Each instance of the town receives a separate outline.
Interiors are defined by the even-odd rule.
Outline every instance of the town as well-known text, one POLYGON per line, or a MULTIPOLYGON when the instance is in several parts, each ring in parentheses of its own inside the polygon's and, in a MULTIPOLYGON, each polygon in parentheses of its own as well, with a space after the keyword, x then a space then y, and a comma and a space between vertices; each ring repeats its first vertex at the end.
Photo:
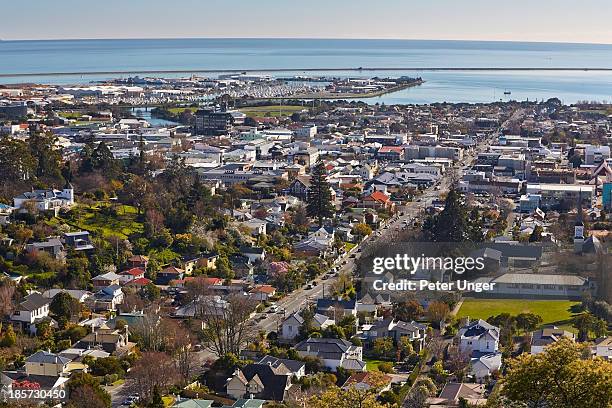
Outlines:
POLYGON ((566 106, 556 97, 545 101, 454 104, 391 105, 354 99, 421 84, 421 78, 278 78, 244 73, 215 78, 132 78, 91 85, 60 86, 31 84, 0 86, 0 353, 2 407, 48 406, 93 407, 379 408, 384 407, 608 407, 612 405, 612 261, 610 251, 612 224, 612 105, 587 101, 566 106), (419 267, 406 277, 385 272, 371 278, 360 269, 397 243, 436 246, 464 242, 478 243, 474 252, 487 268, 452 273, 419 267))

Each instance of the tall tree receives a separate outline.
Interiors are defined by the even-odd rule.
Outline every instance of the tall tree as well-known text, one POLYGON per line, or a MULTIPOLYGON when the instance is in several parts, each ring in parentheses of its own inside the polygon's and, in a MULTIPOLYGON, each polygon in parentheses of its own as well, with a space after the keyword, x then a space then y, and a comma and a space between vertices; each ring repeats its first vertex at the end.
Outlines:
POLYGON ((512 402, 521 403, 528 407, 552 407, 575 408, 608 407, 612 405, 612 363, 599 358, 592 358, 587 345, 576 343, 569 339, 564 338, 547 347, 544 352, 536 355, 523 354, 519 357, 510 361, 508 370, 502 381, 502 395, 512 402))
POLYGON ((334 210, 332 200, 332 195, 331 188, 327 180, 327 172, 323 161, 319 160, 312 170, 310 181, 311 185, 308 191, 308 195, 307 212, 309 216, 318 218, 319 226, 322 226, 324 218, 328 218, 334 215, 334 210))
POLYGON ((460 195, 455 189, 451 189, 448 193, 445 202, 444 210, 438 214, 428 217, 423 224, 423 231, 426 239, 432 242, 461 242, 468 241, 481 242, 483 237, 480 214, 474 209, 469 213, 467 206, 462 200, 460 195))

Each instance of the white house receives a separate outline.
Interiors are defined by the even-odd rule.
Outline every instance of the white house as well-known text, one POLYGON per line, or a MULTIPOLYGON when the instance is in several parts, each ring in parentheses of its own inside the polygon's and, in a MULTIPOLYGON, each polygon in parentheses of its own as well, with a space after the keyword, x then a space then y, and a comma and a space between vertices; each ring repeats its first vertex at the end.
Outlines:
POLYGON ((65 207, 71 207, 74 203, 74 190, 71 184, 67 183, 62 190, 49 189, 45 190, 33 190, 30 192, 25 192, 18 196, 13 198, 14 207, 21 210, 26 202, 33 202, 39 211, 56 210, 65 207))
POLYGON ((280 338, 286 340, 292 340, 299 335, 300 328, 304 322, 304 320, 299 313, 294 313, 288 317, 282 322, 281 327, 281 333, 280 338))
POLYGON ((612 360, 612 336, 608 336, 603 338, 597 339, 593 347, 594 353, 597 357, 601 357, 605 359, 612 360))
POLYGON ((458 334, 460 350, 483 353, 493 353, 498 351, 500 332, 499 328, 490 324, 483 320, 480 319, 476 321, 469 322, 459 330, 458 334))
POLYGON ((492 375, 492 373, 497 372, 500 370, 502 362, 502 352, 495 352, 497 353, 486 354, 479 357, 471 359, 470 374, 474 376, 477 382, 481 382, 492 375))
POLYGON ((49 316, 49 306, 52 300, 42 296, 39 292, 34 292, 31 294, 26 296, 22 302, 16 308, 11 317, 11 321, 20 322, 23 327, 28 327, 31 333, 35 333, 35 324, 41 320, 49 316))

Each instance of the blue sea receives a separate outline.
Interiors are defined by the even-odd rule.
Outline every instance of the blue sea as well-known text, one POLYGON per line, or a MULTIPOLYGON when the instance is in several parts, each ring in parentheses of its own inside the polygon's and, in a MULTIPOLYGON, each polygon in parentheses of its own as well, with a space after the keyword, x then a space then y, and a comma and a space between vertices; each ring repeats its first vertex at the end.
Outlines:
MULTIPOLYGON (((119 77, 126 77, 130 74, 110 75, 44 75, 50 72, 136 71, 179 70, 185 73, 155 75, 170 77, 185 76, 196 70, 215 70, 318 69, 370 67, 399 68, 387 71, 354 71, 276 72, 272 75, 317 75, 362 77, 373 76, 421 76, 426 82, 422 85, 366 101, 374 103, 490 102, 502 99, 535 100, 557 97, 567 103, 583 100, 612 101, 612 72, 592 71, 445 71, 417 70, 408 68, 446 67, 465 68, 481 67, 498 68, 612 68, 612 45, 465 41, 385 40, 267 39, 144 39, 140 40, 60 40, 38 41, 0 41, 0 74, 33 73, 37 76, 0 76, 0 84, 31 82, 53 84, 79 84, 119 77)), ((217 74, 200 74, 213 77, 217 74)))

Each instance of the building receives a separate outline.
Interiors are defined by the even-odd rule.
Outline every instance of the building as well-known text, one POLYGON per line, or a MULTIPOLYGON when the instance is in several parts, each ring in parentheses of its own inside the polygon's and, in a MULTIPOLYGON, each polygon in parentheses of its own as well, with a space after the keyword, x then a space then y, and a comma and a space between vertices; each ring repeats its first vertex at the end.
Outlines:
POLYGON ((51 238, 46 241, 42 242, 37 242, 31 243, 26 245, 26 252, 33 254, 38 254, 44 252, 57 259, 61 258, 65 255, 63 243, 57 238, 51 238))
POLYGON ((459 383, 449 382, 444 387, 438 397, 434 398, 428 398, 426 403, 432 407, 459 407, 461 400, 465 400, 466 403, 475 406, 485 405, 487 399, 485 393, 486 389, 485 385, 472 383, 459 383))
POLYGON ((325 367, 332 371, 336 371, 338 367, 358 371, 365 371, 366 365, 362 360, 362 347, 353 345, 351 342, 341 339, 319 338, 309 338, 298 343, 294 348, 301 357, 316 357, 320 359, 325 367))
POLYGON ((500 332, 499 328, 490 324, 483 320, 480 319, 475 321, 469 322, 459 330, 457 336, 459 339, 459 347, 462 352, 470 352, 474 355, 478 355, 478 353, 494 353, 498 351, 500 332))
POLYGON ((571 332, 561 329, 555 326, 551 326, 536 331, 532 333, 531 345, 530 354, 534 355, 537 354, 542 353, 547 346, 556 342, 564 337, 575 341, 575 335, 571 332))
POLYGON ((487 354, 471 359, 470 368, 469 372, 474 378, 479 383, 483 382, 493 374, 497 372, 501 369, 502 361, 502 353, 500 352, 493 353, 487 354))
POLYGON ((103 274, 98 275, 92 278, 93 286, 95 290, 99 290, 112 285, 119 285, 122 278, 122 276, 113 272, 108 272, 103 274))
POLYGON ((234 125, 238 125, 244 122, 244 114, 240 114, 240 112, 222 111, 218 111, 210 109, 204 109, 196 111, 195 128, 195 133, 201 135, 216 136, 226 134, 232 130, 234 125))
POLYGON ((500 296, 508 298, 544 298, 571 299, 580 299, 584 293, 595 290, 595 284, 586 278, 574 275, 536 274, 506 273, 494 278, 482 278, 477 281, 494 283, 492 290, 488 291, 487 295, 495 297, 500 296))
POLYGON ((584 150, 585 164, 588 165, 598 165, 610 158, 610 146, 601 146, 587 145, 584 150))
POLYGON ((247 398, 255 398, 276 401, 283 401, 287 395, 287 393, 291 386, 291 372, 287 367, 282 364, 274 366, 270 361, 262 364, 249 364, 236 370, 226 384, 226 391, 227 395, 235 399, 247 398))
POLYGON ((69 359, 60 356, 56 354, 40 350, 25 359, 25 371, 28 376, 32 375, 51 376, 60 376, 66 372, 67 365, 70 361, 69 359))
POLYGON ((27 211, 27 203, 31 203, 40 211, 57 211, 62 208, 70 208, 74 203, 74 190, 71 184, 67 183, 62 190, 49 189, 45 190, 33 190, 30 192, 25 192, 18 196, 13 198, 14 207, 17 209, 27 211))
POLYGON ((586 203, 590 207, 595 194, 595 188, 591 185, 565 184, 534 184, 528 183, 526 189, 526 193, 540 195, 540 209, 544 210, 555 209, 561 209, 565 210, 575 208, 579 201, 586 203))
POLYGON ((36 324, 49 316, 49 306, 52 300, 42 296, 39 292, 35 292, 26 296, 19 304, 16 308, 11 317, 11 321, 21 323, 22 327, 29 330, 31 334, 36 334, 36 324))
POLYGON ((293 340, 299 335, 301 326, 303 325, 304 321, 300 314, 296 312, 288 317, 283 321, 281 325, 281 329, 280 338, 284 340, 293 340))
POLYGON ((18 119, 27 117, 28 109, 27 104, 20 102, 15 103, 0 104, 0 117, 8 119, 18 119))
POLYGON ((597 357, 601 357, 605 359, 612 360, 612 336, 607 336, 609 337, 605 337, 597 339, 593 347, 594 353, 597 357))

